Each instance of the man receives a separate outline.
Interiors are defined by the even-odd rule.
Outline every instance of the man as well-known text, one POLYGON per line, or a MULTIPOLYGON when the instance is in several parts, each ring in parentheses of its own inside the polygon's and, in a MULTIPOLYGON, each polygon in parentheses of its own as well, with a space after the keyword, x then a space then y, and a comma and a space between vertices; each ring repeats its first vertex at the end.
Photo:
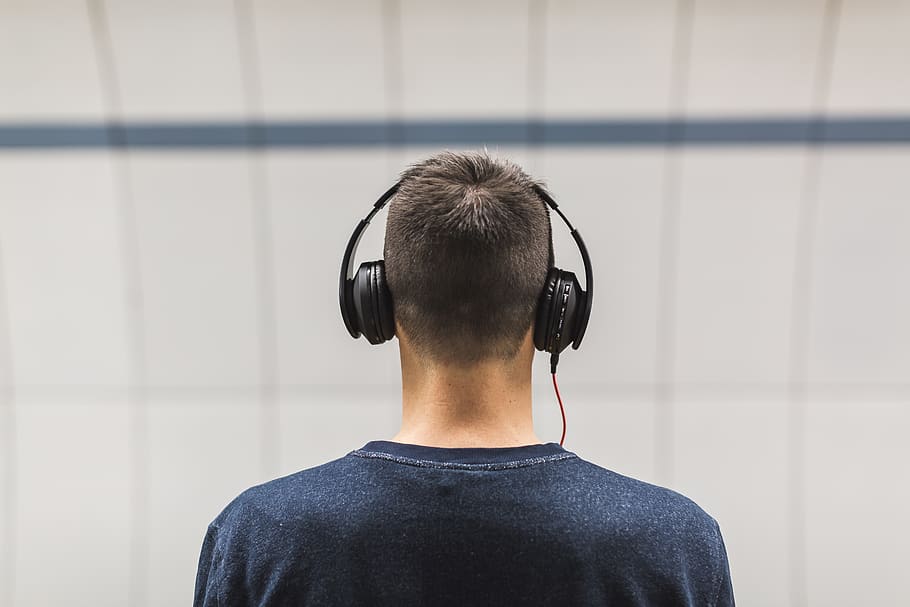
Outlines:
POLYGON ((716 521, 692 501, 675 492, 614 473, 535 435, 532 420, 531 379, 536 313, 553 260, 549 215, 538 185, 516 165, 479 154, 443 153, 407 169, 389 205, 383 261, 401 359, 403 416, 400 432, 390 440, 374 440, 341 458, 246 490, 210 524, 200 556, 195 605, 592 605, 721 606, 734 605, 724 541, 716 521))

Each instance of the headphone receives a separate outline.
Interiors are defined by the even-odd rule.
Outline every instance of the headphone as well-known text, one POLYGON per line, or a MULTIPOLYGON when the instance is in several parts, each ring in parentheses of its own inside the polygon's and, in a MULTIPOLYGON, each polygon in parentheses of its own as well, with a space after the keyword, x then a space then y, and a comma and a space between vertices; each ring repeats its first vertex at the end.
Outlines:
MULTIPOLYGON (((560 354, 570 343, 575 350, 579 348, 588 324, 593 301, 593 272, 588 251, 580 234, 567 219, 551 196, 541 187, 535 184, 532 188, 549 208, 556 212, 569 229, 583 260, 586 289, 582 289, 574 273, 554 267, 550 268, 537 304, 533 339, 536 349, 551 353, 551 372, 554 373, 560 354)), ((385 277, 384 260, 362 262, 355 275, 353 272, 353 259, 362 234, 373 218, 399 190, 400 181, 385 192, 374 204, 368 215, 357 224, 347 244, 341 267, 339 283, 339 298, 342 317, 348 332, 356 340, 362 333, 371 344, 381 344, 395 336, 393 301, 385 277)))

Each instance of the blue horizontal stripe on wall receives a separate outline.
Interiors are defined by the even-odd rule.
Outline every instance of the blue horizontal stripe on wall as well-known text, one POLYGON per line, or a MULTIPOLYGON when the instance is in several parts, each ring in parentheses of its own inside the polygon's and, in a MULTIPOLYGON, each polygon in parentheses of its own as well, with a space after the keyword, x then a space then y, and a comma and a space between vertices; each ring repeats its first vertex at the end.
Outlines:
POLYGON ((158 149, 163 148, 193 149, 265 147, 270 148, 381 147, 436 145, 642 146, 767 145, 889 145, 910 143, 910 116, 876 117, 801 116, 739 119, 716 118, 708 119, 522 120, 286 121, 144 122, 102 123, 0 123, 0 149, 21 148, 52 148, 75 149, 110 148, 158 149))

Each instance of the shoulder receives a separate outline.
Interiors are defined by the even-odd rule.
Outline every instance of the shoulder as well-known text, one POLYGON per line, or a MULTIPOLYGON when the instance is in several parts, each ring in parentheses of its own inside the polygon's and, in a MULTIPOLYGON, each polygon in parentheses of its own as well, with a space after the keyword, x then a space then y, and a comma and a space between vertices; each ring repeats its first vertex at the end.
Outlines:
POLYGON ((274 524, 279 524, 286 520, 298 518, 302 511, 313 510, 325 505, 326 500, 332 500, 335 493, 325 489, 356 483, 357 468, 352 465, 351 458, 346 456, 247 488, 230 501, 211 523, 210 527, 220 530, 254 525, 260 531, 274 524))
POLYGON ((725 546, 718 523, 702 506, 680 492, 617 473, 582 459, 578 457, 576 479, 586 497, 583 501, 588 509, 590 524, 587 531, 603 554, 620 555, 622 560, 650 573, 654 586, 686 588, 685 592, 697 597, 696 604, 717 605, 732 605, 732 592, 725 546))
POLYGON ((724 548, 719 526, 715 518, 691 498, 675 490, 620 474, 583 459, 576 458, 578 492, 584 495, 583 499, 595 524, 607 529, 615 530, 619 527, 625 530, 625 538, 639 545, 649 547, 669 558, 683 560, 694 558, 707 562, 722 560, 724 548))
POLYGON ((319 524, 319 516, 310 516, 309 512, 319 512, 325 486, 331 486, 330 479, 344 478, 349 472, 345 457, 247 488, 229 502, 208 526, 200 556, 196 587, 196 604, 207 605, 218 596, 230 595, 234 604, 251 604, 258 601, 250 593, 259 593, 295 565, 294 551, 304 549, 300 538, 312 535, 306 533, 314 520, 319 524))
POLYGON ((684 523, 697 527, 713 528, 717 522, 700 505, 686 495, 675 490, 618 473, 579 457, 575 459, 581 488, 591 500, 634 515, 646 517, 650 521, 665 521, 679 524, 684 523))
POLYGON ((630 510, 635 513, 651 513, 658 514, 681 521, 685 520, 703 524, 710 523, 715 520, 695 501, 678 491, 618 473, 579 457, 576 460, 581 478, 590 489, 591 496, 594 500, 609 502, 612 506, 630 510))

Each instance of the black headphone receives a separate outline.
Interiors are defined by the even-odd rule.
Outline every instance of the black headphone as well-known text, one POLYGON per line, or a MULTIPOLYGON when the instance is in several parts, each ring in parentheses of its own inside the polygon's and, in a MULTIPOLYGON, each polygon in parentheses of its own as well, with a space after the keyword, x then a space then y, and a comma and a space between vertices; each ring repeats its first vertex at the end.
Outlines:
MULTIPOLYGON (((551 369, 553 373, 560 354, 571 342, 573 349, 578 349, 588 325, 593 299, 593 276, 590 257, 580 234, 567 219, 551 196, 541 187, 534 185, 534 190, 547 206, 557 213, 570 230, 582 256, 586 290, 582 289, 574 273, 553 267, 549 269, 543 290, 538 300, 533 338, 535 347, 551 354, 551 369)), ((349 333, 355 339, 363 334, 371 344, 380 344, 395 337, 395 328, 392 297, 385 279, 383 260, 361 263, 355 276, 352 272, 354 255, 363 232, 375 215, 397 192, 402 182, 398 182, 390 188, 377 200, 369 214, 359 222, 349 240, 345 250, 340 273, 339 296, 342 318, 349 333)))

